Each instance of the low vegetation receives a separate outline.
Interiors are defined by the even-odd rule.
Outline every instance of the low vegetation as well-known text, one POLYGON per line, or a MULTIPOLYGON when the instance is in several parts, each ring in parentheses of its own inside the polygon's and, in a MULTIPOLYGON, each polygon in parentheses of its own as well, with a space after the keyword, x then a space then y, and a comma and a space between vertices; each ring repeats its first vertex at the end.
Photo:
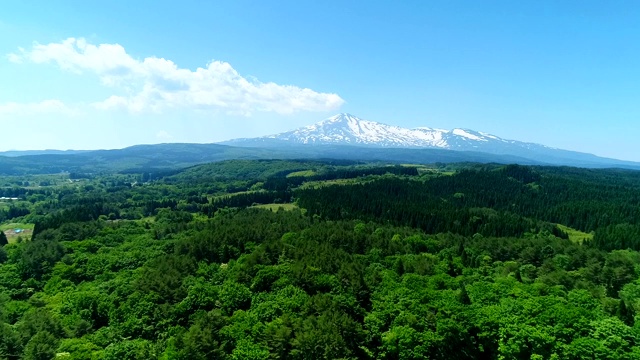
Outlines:
POLYGON ((594 234, 593 232, 587 233, 565 226, 561 224, 557 224, 558 228, 563 232, 567 234, 569 240, 581 244, 585 241, 589 241, 593 240, 594 234))
POLYGON ((299 209, 299 207, 295 204, 260 204, 258 205, 252 206, 252 208, 267 209, 273 211, 277 211, 281 209, 287 211, 291 211, 295 209, 299 209))

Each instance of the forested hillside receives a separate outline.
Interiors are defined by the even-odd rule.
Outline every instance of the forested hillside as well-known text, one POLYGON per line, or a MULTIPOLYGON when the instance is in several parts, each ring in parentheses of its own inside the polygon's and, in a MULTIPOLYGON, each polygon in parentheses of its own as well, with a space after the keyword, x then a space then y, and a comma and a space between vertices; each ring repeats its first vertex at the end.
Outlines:
POLYGON ((405 166, 324 160, 304 161, 246 161, 207 164, 178 171, 99 175, 87 174, 0 178, 0 282, 0 359, 197 359, 640 359, 640 218, 640 173, 634 171, 468 164, 453 166, 405 166))

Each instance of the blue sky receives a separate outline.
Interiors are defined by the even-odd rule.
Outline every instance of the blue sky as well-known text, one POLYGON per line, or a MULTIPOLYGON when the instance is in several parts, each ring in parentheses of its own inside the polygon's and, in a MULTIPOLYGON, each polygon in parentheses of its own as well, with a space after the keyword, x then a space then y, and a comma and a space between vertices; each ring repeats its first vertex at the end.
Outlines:
POLYGON ((177 142, 214 142, 231 138, 264 135, 314 123, 338 112, 348 112, 365 119, 406 127, 469 128, 509 138, 616 158, 640 161, 640 85, 640 3, 633 1, 284 1, 54 1, 30 1, 6 0, 0 13, 0 124, 3 134, 0 150, 57 148, 66 149, 116 148, 142 143, 177 142))

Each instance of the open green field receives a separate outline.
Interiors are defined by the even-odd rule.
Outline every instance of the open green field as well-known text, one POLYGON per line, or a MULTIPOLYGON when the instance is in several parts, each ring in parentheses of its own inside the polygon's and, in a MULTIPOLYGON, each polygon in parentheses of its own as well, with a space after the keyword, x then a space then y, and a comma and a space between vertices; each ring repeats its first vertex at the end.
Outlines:
POLYGON ((367 181, 367 180, 360 179, 356 178, 357 179, 342 179, 328 180, 314 181, 310 181, 303 183, 300 187, 301 189, 310 188, 318 188, 326 186, 337 185, 349 185, 357 183, 363 183, 367 181))
POLYGON ((286 211, 289 211, 300 208, 297 205, 288 203, 286 204, 277 204, 273 203, 275 204, 264 204, 252 206, 254 208, 259 208, 268 209, 275 212, 279 210, 281 208, 286 211))
POLYGON ((231 197, 239 195, 255 193, 260 192, 267 192, 264 190, 246 190, 248 191, 243 191, 231 193, 224 194, 211 197, 211 199, 219 199, 231 197))
POLYGON ((308 177, 316 175, 316 172, 312 170, 304 170, 302 171, 298 171, 287 174, 286 178, 297 177, 308 177))
POLYGON ((419 174, 420 175, 428 173, 431 174, 435 174, 439 172, 439 170, 431 166, 429 166, 421 164, 413 164, 407 163, 405 164, 401 164, 401 166, 406 167, 413 167, 417 169, 419 174))
POLYGON ((0 231, 3 231, 7 237, 8 243, 14 243, 20 236, 24 240, 30 240, 33 232, 34 224, 22 223, 9 223, 7 224, 0 225, 0 231), (21 232, 16 233, 16 229, 21 229, 21 232))
POLYGON ((565 226, 566 225, 557 224, 557 227, 561 230, 568 234, 569 238, 570 241, 581 244, 582 243, 584 239, 591 240, 593 239, 594 234, 592 233, 587 233, 565 226))

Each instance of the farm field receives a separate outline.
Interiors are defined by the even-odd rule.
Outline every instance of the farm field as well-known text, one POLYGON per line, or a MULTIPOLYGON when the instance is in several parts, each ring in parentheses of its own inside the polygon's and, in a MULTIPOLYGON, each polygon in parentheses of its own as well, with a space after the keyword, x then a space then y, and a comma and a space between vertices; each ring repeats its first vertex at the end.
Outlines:
POLYGON ((16 242, 19 238, 25 241, 31 240, 34 224, 22 223, 10 223, 6 224, 0 225, 0 231, 4 232, 10 244, 16 242))

